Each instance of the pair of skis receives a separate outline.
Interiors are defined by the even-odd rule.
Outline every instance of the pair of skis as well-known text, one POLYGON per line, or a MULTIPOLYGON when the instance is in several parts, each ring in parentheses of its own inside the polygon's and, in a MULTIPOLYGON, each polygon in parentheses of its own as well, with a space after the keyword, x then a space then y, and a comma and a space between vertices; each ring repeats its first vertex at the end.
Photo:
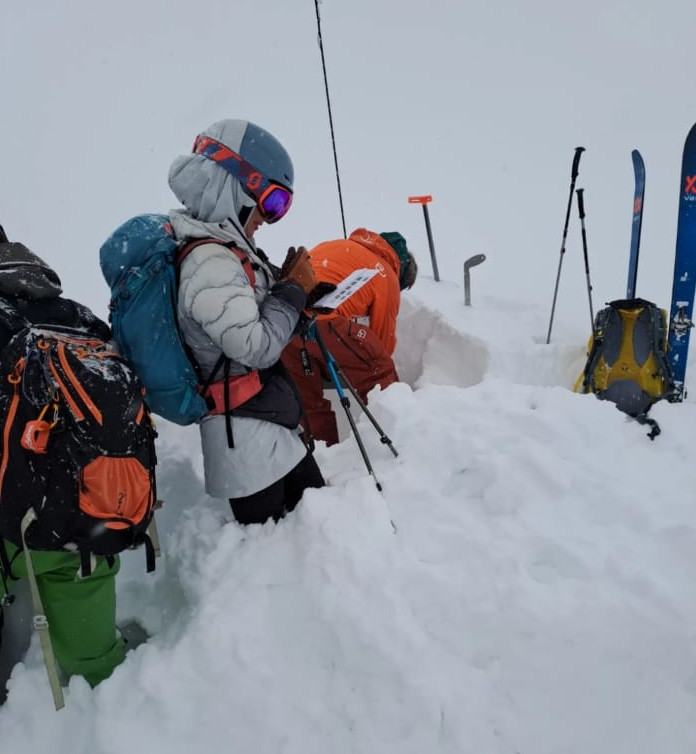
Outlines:
MULTIPOLYGON (((696 284, 696 124, 688 133, 683 150, 680 187, 677 232, 671 300, 669 315, 668 360, 676 387, 669 400, 680 403, 686 396, 685 383, 690 332, 693 325, 692 319, 696 284)), ((638 150, 633 150, 632 155, 635 178, 634 206, 627 290, 627 298, 633 298, 635 294, 645 185, 645 168, 638 150)))
MULTIPOLYGON (((669 316, 668 358, 675 384, 675 390, 670 400, 680 403, 685 397, 684 384, 686 373, 688 351, 696 288, 696 123, 688 133, 684 146, 681 171, 677 233, 672 292, 669 316)), ((635 182, 631 238, 626 299, 635 298, 644 202, 646 173, 643 159, 638 150, 631 152, 635 182)), ((547 339, 549 344, 563 255, 565 247, 573 190, 577 178, 582 147, 578 147, 575 152, 571 175, 571 187, 561 249, 558 272, 547 339)))

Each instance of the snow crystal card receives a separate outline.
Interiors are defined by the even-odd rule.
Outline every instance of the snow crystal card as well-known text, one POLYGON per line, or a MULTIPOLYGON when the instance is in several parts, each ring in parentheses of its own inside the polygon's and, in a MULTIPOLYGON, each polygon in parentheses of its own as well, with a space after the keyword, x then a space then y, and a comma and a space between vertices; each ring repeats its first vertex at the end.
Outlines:
POLYGON ((358 290, 376 274, 378 270, 374 268, 365 268, 356 270, 348 276, 339 284, 335 290, 316 301, 314 305, 315 308, 327 308, 334 309, 336 308, 358 290))

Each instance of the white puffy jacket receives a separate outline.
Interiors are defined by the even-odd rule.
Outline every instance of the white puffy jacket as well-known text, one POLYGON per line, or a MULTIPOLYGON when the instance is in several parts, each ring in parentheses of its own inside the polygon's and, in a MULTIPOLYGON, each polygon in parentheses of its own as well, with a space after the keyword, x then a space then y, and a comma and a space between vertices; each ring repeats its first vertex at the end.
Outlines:
MULTIPOLYGON (((254 246, 230 223, 206 223, 196 220, 184 210, 172 210, 170 218, 177 239, 217 238, 225 242, 232 241, 248 255, 255 272, 255 289, 251 285, 239 257, 220 244, 201 244, 188 255, 181 265, 177 311, 180 331, 206 379, 223 353, 230 359, 230 373, 234 375, 271 366, 277 362, 295 327, 306 299, 304 292, 295 284, 274 282, 272 272, 257 254, 254 246)), ((212 496, 224 498, 243 497, 263 489, 280 479, 304 457, 306 450, 297 430, 259 419, 235 416, 231 419, 235 447, 228 448, 225 416, 209 416, 200 423, 204 462, 206 491, 212 496)))

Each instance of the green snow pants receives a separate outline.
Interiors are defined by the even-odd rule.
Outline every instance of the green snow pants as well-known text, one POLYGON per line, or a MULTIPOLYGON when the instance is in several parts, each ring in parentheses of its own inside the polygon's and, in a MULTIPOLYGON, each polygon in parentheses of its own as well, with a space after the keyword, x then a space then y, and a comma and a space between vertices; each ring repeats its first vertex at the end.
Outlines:
MULTIPOLYGON (((92 687, 108 677, 125 656, 125 642, 116 629, 115 577, 119 569, 118 556, 110 567, 105 557, 97 557, 91 575, 82 579, 79 575, 80 556, 72 553, 59 551, 32 551, 32 560, 39 590, 49 625, 49 630, 56 659, 67 676, 82 675, 92 687)), ((3 540, 11 567, 11 575, 15 578, 27 578, 27 572, 24 552, 8 541, 3 540)), ((4 590, 0 580, 0 596, 4 590)))

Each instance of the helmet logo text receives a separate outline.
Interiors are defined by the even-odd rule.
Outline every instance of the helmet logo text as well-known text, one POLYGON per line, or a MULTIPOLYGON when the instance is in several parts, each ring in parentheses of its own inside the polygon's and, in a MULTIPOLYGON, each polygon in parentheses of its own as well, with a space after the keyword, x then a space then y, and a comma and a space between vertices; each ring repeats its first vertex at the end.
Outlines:
POLYGON ((251 172, 247 178, 246 185, 250 190, 254 190, 258 189, 261 184, 262 179, 262 175, 258 172, 251 172))

